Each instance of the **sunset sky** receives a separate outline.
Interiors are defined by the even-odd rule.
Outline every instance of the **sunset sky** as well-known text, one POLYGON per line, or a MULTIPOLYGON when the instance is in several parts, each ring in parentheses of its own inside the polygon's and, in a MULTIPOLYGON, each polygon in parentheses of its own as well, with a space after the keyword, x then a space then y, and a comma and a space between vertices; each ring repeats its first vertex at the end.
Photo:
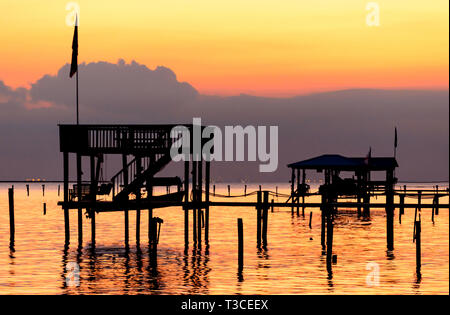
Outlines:
MULTIPOLYGON (((79 46, 79 62, 103 61, 114 62, 123 57, 127 62, 134 60, 153 69, 160 65, 170 68, 177 74, 179 80, 190 82, 200 93, 226 95, 244 93, 281 96, 350 88, 400 88, 447 89, 449 70, 449 4, 447 0, 377 1, 380 9, 380 26, 366 26, 366 0, 326 0, 312 1, 290 0, 144 0, 111 1, 101 0, 79 0, 80 12, 79 46)), ((12 87, 27 87, 45 74, 55 74, 63 64, 70 62, 73 28, 66 25, 66 4, 70 1, 48 0, 1 0, 0 5, 0 80, 12 87)))

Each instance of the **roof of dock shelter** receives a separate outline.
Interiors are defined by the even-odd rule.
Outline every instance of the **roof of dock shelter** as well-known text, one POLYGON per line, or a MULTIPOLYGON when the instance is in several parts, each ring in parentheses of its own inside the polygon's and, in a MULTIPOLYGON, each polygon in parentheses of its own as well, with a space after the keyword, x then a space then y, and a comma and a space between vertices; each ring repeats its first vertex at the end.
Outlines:
POLYGON ((362 169, 375 170, 389 170, 398 167, 396 159, 392 157, 371 157, 368 162, 366 157, 345 157, 341 155, 333 154, 327 154, 286 165, 290 168, 297 169, 313 169, 318 170, 325 169, 346 170, 350 171, 362 169))

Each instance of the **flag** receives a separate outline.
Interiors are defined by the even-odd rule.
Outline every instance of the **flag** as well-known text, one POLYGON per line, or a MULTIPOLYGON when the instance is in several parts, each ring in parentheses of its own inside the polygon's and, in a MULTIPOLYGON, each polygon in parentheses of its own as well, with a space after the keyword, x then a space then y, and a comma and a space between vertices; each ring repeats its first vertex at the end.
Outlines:
POLYGON ((370 146, 369 150, 368 154, 367 154, 365 159, 364 162, 366 165, 370 165, 369 164, 371 157, 371 148, 370 146))
POLYGON ((398 127, 395 127, 395 134, 394 147, 397 148, 398 144, 397 128, 398 127))
POLYGON ((72 56, 70 72, 70 77, 71 77, 77 72, 78 64, 77 60, 78 52, 78 21, 77 16, 75 22, 75 27, 73 39, 72 48, 72 56))

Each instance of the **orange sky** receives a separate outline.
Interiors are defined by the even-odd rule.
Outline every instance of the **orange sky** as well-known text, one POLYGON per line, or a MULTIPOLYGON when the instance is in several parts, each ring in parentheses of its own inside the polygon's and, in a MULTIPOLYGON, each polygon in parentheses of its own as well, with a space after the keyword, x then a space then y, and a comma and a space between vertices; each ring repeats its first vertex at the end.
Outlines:
MULTIPOLYGON (((152 69, 159 65, 171 68, 181 81, 189 82, 202 93, 225 95, 243 93, 281 96, 347 88, 416 88, 439 89, 448 88, 449 64, 449 5, 447 0, 420 1, 378 0, 380 11, 380 26, 370 27, 366 25, 366 0, 323 0, 313 1, 291 0, 216 0, 148 0, 142 1, 76 0, 80 7, 80 62, 104 61, 115 62, 121 57, 127 61, 136 60, 152 69)), ((66 25, 66 4, 71 1, 41 0, 1 0, 0 5, 0 80, 13 87, 27 86, 45 74, 53 74, 65 63, 70 62, 73 28, 66 25)))

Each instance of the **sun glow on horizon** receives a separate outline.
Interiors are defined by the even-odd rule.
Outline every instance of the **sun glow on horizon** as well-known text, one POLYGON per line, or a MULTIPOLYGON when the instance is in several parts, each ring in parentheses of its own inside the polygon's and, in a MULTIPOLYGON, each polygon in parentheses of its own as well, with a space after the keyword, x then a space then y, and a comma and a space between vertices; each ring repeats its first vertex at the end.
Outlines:
MULTIPOLYGON (((230 1, 180 0, 158 0, 146 1, 130 0, 125 3, 106 1, 94 1, 80 0, 79 62, 107 61, 115 63, 119 59, 134 60, 152 69, 159 65, 172 69, 180 81, 190 82, 200 93, 226 95, 243 93, 262 95, 285 96, 312 92, 351 88, 448 89, 449 58, 449 1, 376 1, 380 8, 380 26, 370 27, 366 25, 367 1, 349 0, 339 2, 327 0, 313 2, 288 0, 283 1, 265 0, 230 1)), ((0 80, 13 87, 26 86, 47 74, 54 74, 61 66, 70 61, 73 29, 65 24, 67 1, 5 0, 0 3, 1 20, 0 80)))

